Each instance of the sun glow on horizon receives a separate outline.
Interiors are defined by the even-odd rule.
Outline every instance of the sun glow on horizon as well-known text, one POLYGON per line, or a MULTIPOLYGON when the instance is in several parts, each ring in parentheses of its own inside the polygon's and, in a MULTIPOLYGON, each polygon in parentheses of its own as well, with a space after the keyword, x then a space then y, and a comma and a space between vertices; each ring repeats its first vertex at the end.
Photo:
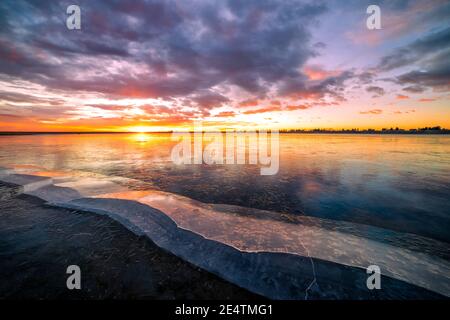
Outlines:
MULTIPOLYGON (((403 6, 385 5, 383 11, 386 16, 398 18, 381 33, 365 29, 361 19, 366 10, 365 4, 328 2, 317 6, 297 1, 275 1, 271 6, 260 6, 257 1, 241 7, 231 2, 212 4, 207 0, 183 1, 176 7, 159 0, 153 0, 169 19, 176 19, 177 23, 160 24, 145 17, 154 13, 154 5, 144 4, 138 8, 143 12, 123 10, 112 3, 84 3, 86 12, 99 10, 116 19, 100 27, 96 16, 86 15, 84 23, 94 28, 88 32, 80 31, 72 38, 59 24, 59 4, 51 2, 45 9, 49 19, 42 19, 40 11, 13 1, 6 6, 5 25, 15 26, 2 33, 0 56, 0 132, 109 132, 150 133, 194 130, 195 122, 200 122, 204 130, 261 130, 320 129, 324 130, 401 128, 406 130, 427 127, 450 127, 449 41, 450 27, 438 13, 449 11, 450 5, 440 0, 431 1, 409 0, 403 6), (27 34, 27 45, 23 45, 23 34, 27 34), (179 46, 180 31, 185 43, 179 46), (133 37, 121 29, 129 29, 133 37), (47 30, 43 34, 35 30, 47 30), (64 44, 57 44, 63 38, 64 44)), ((123 0, 125 7, 135 8, 135 1, 123 0)))
POLYGON ((157 131, 159 130, 155 130, 155 127, 149 126, 131 126, 126 128, 126 131, 128 131, 132 133, 139 133, 143 134, 157 131))

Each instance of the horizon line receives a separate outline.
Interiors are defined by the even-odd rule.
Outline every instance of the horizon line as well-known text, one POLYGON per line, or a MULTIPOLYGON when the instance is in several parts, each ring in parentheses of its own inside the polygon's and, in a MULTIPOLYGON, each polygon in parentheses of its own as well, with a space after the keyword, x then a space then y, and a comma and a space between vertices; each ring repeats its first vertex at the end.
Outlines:
MULTIPOLYGON (((436 131, 450 133, 450 129, 444 128, 440 126, 432 126, 428 127, 406 129, 397 127, 384 128, 380 129, 366 128, 339 129, 325 128, 303 129, 299 128, 291 129, 276 129, 281 133, 384 133, 388 132, 399 133, 425 133, 431 131, 436 131)), ((169 130, 165 131, 0 131, 0 135, 27 135, 50 134, 138 134, 165 133, 188 132, 192 133, 196 130, 169 130)), ((238 132, 253 131, 272 131, 275 129, 259 129, 252 130, 240 129, 236 129, 228 128, 230 129, 212 130, 200 130, 203 132, 224 132, 231 129, 238 132)))

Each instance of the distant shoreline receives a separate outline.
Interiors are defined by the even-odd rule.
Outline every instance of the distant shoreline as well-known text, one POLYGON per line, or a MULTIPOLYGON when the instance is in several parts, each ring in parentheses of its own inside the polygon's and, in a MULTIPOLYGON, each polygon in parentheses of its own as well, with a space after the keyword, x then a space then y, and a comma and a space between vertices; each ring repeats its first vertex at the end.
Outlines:
MULTIPOLYGON (((377 130, 372 131, 370 130, 347 130, 343 131, 319 130, 280 130, 279 133, 282 134, 351 134, 356 135, 360 134, 387 135, 445 135, 450 134, 450 130, 444 129, 440 130, 398 130, 400 131, 392 130, 385 130, 381 131, 377 130)), ((0 132, 0 136, 12 136, 35 135, 75 135, 98 134, 169 134, 178 131, 163 131, 159 132, 91 132, 0 132)), ((207 130, 202 132, 208 132, 207 130)), ((213 132, 218 132, 216 131, 210 131, 213 132)))

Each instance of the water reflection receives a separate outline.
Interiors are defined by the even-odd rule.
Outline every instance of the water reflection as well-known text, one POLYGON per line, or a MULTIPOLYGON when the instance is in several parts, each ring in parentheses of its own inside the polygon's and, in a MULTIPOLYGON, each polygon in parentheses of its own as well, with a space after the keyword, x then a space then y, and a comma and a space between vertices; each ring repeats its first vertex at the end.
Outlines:
POLYGON ((144 133, 141 133, 137 134, 132 137, 134 141, 141 143, 144 143, 149 141, 150 137, 148 134, 144 133))
POLYGON ((170 134, 140 134, 64 135, 48 135, 0 137, 0 165, 22 164, 27 165, 33 164, 52 170, 79 170, 137 179, 141 183, 131 183, 130 188, 136 190, 152 188, 179 194, 205 202, 221 204, 230 204, 268 210, 286 214, 300 214, 372 225, 403 232, 408 232, 450 242, 449 196, 450 192, 450 136, 335 135, 301 134, 280 135, 280 172, 274 176, 260 176, 260 167, 252 165, 174 165, 170 160, 171 149, 177 142, 171 141, 170 134))

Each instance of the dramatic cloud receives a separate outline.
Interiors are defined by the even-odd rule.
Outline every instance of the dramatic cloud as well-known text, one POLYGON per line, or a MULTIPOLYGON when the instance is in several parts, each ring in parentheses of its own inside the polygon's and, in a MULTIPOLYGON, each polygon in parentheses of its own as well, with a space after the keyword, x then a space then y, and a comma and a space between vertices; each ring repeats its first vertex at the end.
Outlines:
MULTIPOLYGON (((218 117, 218 123, 229 124, 295 126, 323 119, 317 127, 339 122, 330 120, 329 115, 337 116, 336 110, 360 108, 372 97, 380 98, 372 101, 372 108, 392 98, 405 99, 400 90, 418 102, 417 94, 427 92, 428 99, 440 99, 431 93, 449 91, 450 28, 439 20, 448 17, 450 6, 446 1, 434 0, 425 2, 416 0, 376 1, 383 8, 383 31, 368 33, 365 27, 366 9, 372 1, 254 0, 226 0, 220 1, 198 0, 137 0, 103 1, 78 0, 82 17, 81 30, 67 30, 66 25, 66 8, 72 2, 47 0, 2 0, 0 6, 0 130, 14 130, 33 125, 39 129, 69 128, 75 130, 88 128, 121 129, 136 126, 188 125, 195 120, 212 121, 218 117), (374 33, 386 41, 375 53, 356 40, 374 33)), ((349 121, 342 111, 342 123, 349 121)))
POLYGON ((319 82, 305 82, 303 78, 298 77, 285 80, 279 90, 280 95, 288 95, 298 99, 321 99, 327 97, 340 101, 344 101, 346 99, 342 94, 345 88, 345 82, 355 76, 352 71, 346 71, 334 76, 330 76, 319 82))
POLYGON ((378 69, 382 71, 388 71, 406 67, 415 67, 415 69, 401 74, 395 77, 394 81, 399 84, 409 86, 403 89, 410 92, 422 92, 426 87, 441 91, 448 91, 450 87, 450 26, 442 30, 437 31, 415 41, 407 46, 396 49, 393 53, 382 58, 380 63, 378 69))
POLYGON ((443 57, 441 52, 447 52, 450 48, 450 27, 441 31, 433 33, 406 46, 395 50, 393 53, 382 58, 378 69, 385 70, 390 70, 413 64, 419 62, 423 62, 427 64, 431 63, 433 64, 440 61, 443 57), (436 57, 432 58, 431 55, 436 55, 436 57), (433 59, 430 62, 429 58, 433 59))
POLYGON ((320 4, 309 4, 294 0, 282 1, 262 0, 212 2, 211 1, 189 1, 103 2, 83 1, 79 3, 83 13, 82 31, 70 31, 65 28, 65 7, 56 1, 42 2, 2 2, 0 11, 5 18, 0 56, 0 72, 5 75, 17 77, 38 83, 52 89, 90 91, 111 95, 164 98, 194 94, 199 96, 193 99, 205 107, 215 102, 226 102, 227 98, 211 99, 212 94, 202 92, 221 85, 234 85, 254 94, 263 95, 277 82, 292 78, 299 79, 299 69, 313 53, 308 27, 326 8, 320 4), (95 59, 101 57, 101 61, 95 59))

